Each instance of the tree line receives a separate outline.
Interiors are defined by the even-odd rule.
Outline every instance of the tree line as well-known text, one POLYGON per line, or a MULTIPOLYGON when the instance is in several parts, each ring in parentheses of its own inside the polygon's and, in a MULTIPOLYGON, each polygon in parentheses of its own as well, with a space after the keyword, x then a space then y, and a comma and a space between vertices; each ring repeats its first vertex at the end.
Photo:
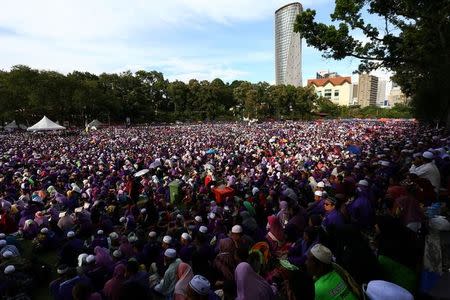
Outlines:
MULTIPOLYGON (((61 123, 67 121, 72 125, 82 126, 86 122, 95 119, 111 124, 123 124, 128 117, 133 124, 142 123, 184 121, 217 121, 251 119, 268 120, 299 119, 308 120, 316 117, 321 113, 334 117, 359 117, 362 110, 341 108, 324 98, 319 98, 312 87, 296 87, 289 85, 271 85, 266 82, 251 83, 246 81, 234 81, 226 84, 219 78, 210 81, 193 79, 186 83, 177 80, 169 82, 161 72, 140 70, 134 73, 128 71, 117 74, 106 74, 97 75, 87 72, 74 71, 66 75, 53 71, 33 69, 23 65, 16 65, 9 71, 0 71, 0 117, 3 122, 14 121, 28 125, 38 120, 44 115, 61 123)), ((377 117, 384 117, 388 110, 377 109, 377 117)), ((398 117, 407 117, 409 112, 398 117)))

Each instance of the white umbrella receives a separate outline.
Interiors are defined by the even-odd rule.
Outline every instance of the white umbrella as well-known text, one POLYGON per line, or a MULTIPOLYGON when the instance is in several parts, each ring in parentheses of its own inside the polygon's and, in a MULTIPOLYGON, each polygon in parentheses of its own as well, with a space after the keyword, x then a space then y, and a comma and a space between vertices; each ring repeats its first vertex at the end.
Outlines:
POLYGON ((157 168, 161 166, 161 163, 159 159, 157 160, 156 160, 152 163, 151 163, 149 167, 152 169, 157 168))
POLYGON ((139 177, 144 175, 148 173, 149 171, 149 169, 143 169, 139 171, 134 174, 134 177, 139 177))
POLYGON ((205 170, 210 169, 208 170, 214 171, 215 170, 214 166, 208 163, 204 165, 205 170))

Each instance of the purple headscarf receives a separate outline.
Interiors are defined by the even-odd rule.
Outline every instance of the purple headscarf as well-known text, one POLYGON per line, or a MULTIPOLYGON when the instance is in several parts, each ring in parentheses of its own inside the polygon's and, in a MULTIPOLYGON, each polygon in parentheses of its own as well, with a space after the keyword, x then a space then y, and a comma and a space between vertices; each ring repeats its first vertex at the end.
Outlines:
POLYGON ((237 295, 236 300, 248 300, 252 299, 267 300, 274 299, 275 297, 274 293, 271 287, 266 280, 256 273, 252 268, 247 262, 241 262, 236 268, 235 273, 235 277, 237 289, 237 295))
POLYGON ((110 255, 108 250, 102 247, 98 246, 97 245, 94 249, 95 257, 95 261, 98 266, 101 266, 107 268, 111 268, 113 261, 110 255))

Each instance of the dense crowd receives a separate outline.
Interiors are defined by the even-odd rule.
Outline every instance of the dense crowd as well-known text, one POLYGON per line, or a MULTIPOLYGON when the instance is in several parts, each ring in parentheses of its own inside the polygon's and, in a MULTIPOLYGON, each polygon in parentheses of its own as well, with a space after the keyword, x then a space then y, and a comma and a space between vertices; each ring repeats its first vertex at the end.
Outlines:
POLYGON ((240 123, 184 125, 137 128, 106 128, 79 134, 53 133, 6 133, 0 136, 0 294, 6 299, 27 299, 34 296, 39 285, 48 284, 48 298, 61 300, 112 299, 359 299, 364 295, 370 299, 409 299, 420 294, 418 280, 423 267, 424 237, 427 231, 429 215, 438 204, 447 202, 450 170, 450 138, 444 130, 425 127, 413 121, 382 122, 367 120, 330 121, 312 122, 277 122, 247 125, 240 123), (39 256, 56 256, 56 265, 46 264, 39 256), (23 254, 32 246, 32 257, 23 254))

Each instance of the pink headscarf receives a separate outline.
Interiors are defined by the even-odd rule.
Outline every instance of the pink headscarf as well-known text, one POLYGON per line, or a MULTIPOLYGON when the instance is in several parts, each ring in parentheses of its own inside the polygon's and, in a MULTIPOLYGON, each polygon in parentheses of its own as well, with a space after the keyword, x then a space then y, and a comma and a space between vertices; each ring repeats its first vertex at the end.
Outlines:
POLYGON ((266 280, 256 273, 247 262, 241 262, 236 268, 235 273, 235 277, 237 289, 237 295, 236 300, 251 300, 255 299, 262 300, 270 300, 275 298, 274 292, 271 287, 266 280))
POLYGON ((284 241, 284 235, 282 226, 278 217, 273 215, 272 215, 268 217, 269 231, 269 236, 274 237, 277 241, 282 242, 284 241))
POLYGON ((120 290, 123 282, 125 279, 125 275, 126 269, 125 265, 121 264, 120 264, 116 266, 114 270, 113 277, 105 283, 103 290, 104 295, 109 299, 114 300, 119 299, 120 294, 120 290))
POLYGON ((188 294, 186 294, 189 283, 194 276, 192 269, 189 264, 182 262, 178 265, 177 272, 177 276, 178 280, 175 286, 174 293, 174 300, 185 300, 187 295, 188 294))

